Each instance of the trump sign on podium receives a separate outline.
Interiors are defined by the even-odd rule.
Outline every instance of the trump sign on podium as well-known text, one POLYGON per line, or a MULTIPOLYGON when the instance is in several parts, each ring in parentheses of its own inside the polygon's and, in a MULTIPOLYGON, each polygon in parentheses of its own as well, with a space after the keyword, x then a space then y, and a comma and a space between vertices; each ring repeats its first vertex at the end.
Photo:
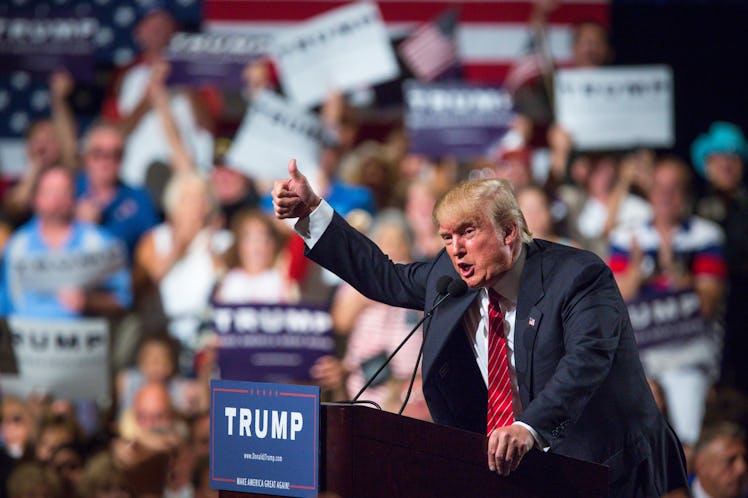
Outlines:
POLYGON ((210 479, 212 488, 239 492, 301 497, 317 497, 318 486, 320 389, 316 386, 308 386, 232 381, 212 380, 211 384, 210 479))

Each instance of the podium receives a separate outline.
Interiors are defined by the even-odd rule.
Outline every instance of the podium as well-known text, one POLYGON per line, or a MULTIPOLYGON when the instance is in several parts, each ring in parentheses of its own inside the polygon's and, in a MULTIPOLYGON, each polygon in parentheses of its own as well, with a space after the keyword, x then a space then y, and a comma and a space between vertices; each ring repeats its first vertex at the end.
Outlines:
MULTIPOLYGON (((606 497, 608 492, 608 467, 549 453, 533 450, 524 457, 518 469, 506 478, 488 470, 487 459, 487 439, 482 435, 373 409, 362 405, 323 404, 321 408, 321 424, 320 493, 329 492, 331 497, 350 498, 484 497, 541 498, 552 496, 559 498, 581 498, 606 497)), ((220 498, 240 498, 270 496, 262 494, 220 491, 220 498)))

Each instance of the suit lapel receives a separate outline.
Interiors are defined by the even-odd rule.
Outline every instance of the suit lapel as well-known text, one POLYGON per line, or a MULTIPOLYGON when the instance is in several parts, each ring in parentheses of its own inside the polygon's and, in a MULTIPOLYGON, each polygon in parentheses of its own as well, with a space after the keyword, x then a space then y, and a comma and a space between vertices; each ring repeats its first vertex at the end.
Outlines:
POLYGON ((458 324, 470 306, 479 294, 479 289, 468 290, 466 295, 458 299, 450 298, 443 302, 433 315, 428 330, 428 335, 424 344, 423 367, 423 378, 426 379, 429 375, 434 361, 438 356, 449 336, 458 324))
POLYGON ((525 246, 527 250, 527 254, 520 281, 515 322, 514 355, 521 400, 523 406, 528 406, 532 394, 532 368, 531 355, 543 315, 541 311, 535 306, 544 295, 542 279, 542 255, 535 241, 525 246))

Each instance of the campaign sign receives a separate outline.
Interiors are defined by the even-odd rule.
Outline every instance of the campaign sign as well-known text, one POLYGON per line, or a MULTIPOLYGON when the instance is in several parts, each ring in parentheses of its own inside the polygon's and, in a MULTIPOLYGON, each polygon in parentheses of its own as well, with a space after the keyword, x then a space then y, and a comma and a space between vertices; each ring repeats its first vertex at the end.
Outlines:
POLYGON ((695 291, 691 290, 671 292, 642 298, 627 303, 629 313, 637 344, 640 350, 663 344, 677 344, 682 343, 706 333, 707 329, 704 321, 700 313, 700 300, 695 291))
POLYGON ((267 91, 256 96, 246 114, 231 146, 226 155, 227 163, 242 170, 251 177, 273 181, 287 177, 287 166, 290 158, 294 157, 307 176, 317 169, 321 152, 323 129, 321 121, 314 115, 291 103, 274 93, 267 91))
POLYGON ((303 106, 309 107, 321 103, 332 90, 349 91, 395 79, 399 74, 399 67, 377 5, 369 2, 355 2, 313 18, 279 35, 272 44, 271 52, 276 62, 283 88, 290 99, 303 106))
POLYGON ((210 84, 225 88, 240 88, 246 85, 242 77, 246 65, 267 53, 268 38, 244 34, 192 33, 180 32, 173 36, 167 49, 166 58, 170 64, 168 84, 188 84, 193 85, 210 84))
POLYGON ((53 292, 66 287, 73 287, 90 288, 99 284, 116 272, 124 267, 126 263, 126 256, 124 247, 118 243, 103 248, 81 250, 68 253, 51 253, 21 255, 14 257, 10 263, 10 277, 13 284, 29 290, 53 292))
POLYGON ((247 493, 257 493, 283 496, 316 497, 318 488, 320 387, 314 386, 303 386, 265 383, 211 380, 210 476, 212 488, 247 493))
POLYGON ((409 138, 412 152, 437 157, 448 155, 460 158, 469 158, 488 154, 508 131, 515 116, 511 96, 504 88, 466 84, 461 82, 426 84, 411 80, 404 83, 404 96, 406 105, 405 124, 409 138))
POLYGON ((627 148, 637 146, 670 147, 674 142, 673 79, 671 69, 666 66, 632 66, 589 69, 563 69, 555 73, 554 98, 556 117, 561 126, 571 134, 575 146, 582 150, 627 148))
POLYGON ((222 379, 280 382, 301 381, 310 380, 309 369, 320 356, 333 354, 335 343, 332 330, 332 319, 328 311, 317 307, 301 305, 275 305, 263 304, 225 305, 213 304, 213 323, 219 340, 218 361, 222 379))
POLYGON ((109 383, 101 381, 109 377, 109 333, 107 321, 99 318, 93 319, 59 320, 38 319, 12 316, 7 320, 18 368, 18 375, 4 374, 0 380, 3 390, 23 396, 33 392, 44 392, 63 399, 109 399, 109 383))
POLYGON ((0 17, 0 66, 5 70, 16 70, 25 71, 42 76, 46 76, 55 71, 64 69, 68 71, 79 81, 92 81, 94 77, 94 37, 98 30, 98 20, 93 17, 75 17, 67 15, 30 16, 16 16, 6 15, 0 17))

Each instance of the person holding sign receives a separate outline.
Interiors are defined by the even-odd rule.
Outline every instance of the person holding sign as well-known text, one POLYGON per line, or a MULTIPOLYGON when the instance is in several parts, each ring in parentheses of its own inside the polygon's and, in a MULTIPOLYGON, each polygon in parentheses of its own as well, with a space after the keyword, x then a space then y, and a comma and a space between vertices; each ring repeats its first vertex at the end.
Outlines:
POLYGON ((434 259, 425 263, 395 264, 365 237, 352 228, 317 195, 291 159, 288 179, 276 181, 273 191, 275 213, 278 218, 298 218, 295 229, 305 240, 309 257, 342 277, 366 296, 395 306, 429 310, 439 297, 437 282, 445 277, 466 283, 469 290, 460 297, 453 296, 434 312, 430 330, 424 342, 423 389, 434 422, 488 435, 488 468, 506 477, 517 468, 525 454, 535 448, 610 466, 610 497, 659 496, 686 486, 685 466, 679 441, 658 410, 644 376, 627 311, 611 273, 600 259, 588 252, 532 238, 508 182, 496 179, 466 181, 449 191, 436 206, 433 214, 445 247, 434 259))
POLYGON ((71 173, 63 166, 53 166, 42 171, 32 191, 34 218, 14 233, 6 246, 3 263, 2 302, 0 306, 3 315, 16 314, 28 317, 51 318, 71 318, 83 316, 111 316, 122 312, 131 304, 130 276, 125 264, 125 249, 111 236, 101 228, 74 219, 74 183, 71 173))
POLYGON ((698 440, 707 392, 718 372, 720 332, 716 320, 725 289, 726 266, 723 254, 724 234, 717 224, 700 217, 687 215, 687 202, 691 175, 688 166, 675 158, 664 158, 655 163, 649 197, 653 212, 653 221, 617 228, 611 235, 611 249, 609 263, 625 300, 663 297, 678 291, 693 290, 698 297, 702 315, 707 321, 702 334, 685 336, 674 332, 656 345, 641 350, 641 357, 647 373, 660 383, 664 390, 670 418, 674 428, 685 445, 693 445, 698 440))

